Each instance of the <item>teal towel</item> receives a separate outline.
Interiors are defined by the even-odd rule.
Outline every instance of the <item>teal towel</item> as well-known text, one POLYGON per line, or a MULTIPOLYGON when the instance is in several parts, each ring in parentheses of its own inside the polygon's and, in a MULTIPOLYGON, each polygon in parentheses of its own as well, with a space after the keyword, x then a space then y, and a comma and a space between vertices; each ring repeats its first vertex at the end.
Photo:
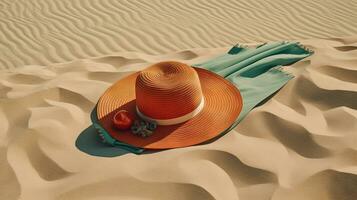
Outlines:
MULTIPOLYGON (((240 90, 243 100, 243 106, 242 111, 234 124, 220 135, 224 135, 235 127, 254 107, 277 91, 289 81, 293 76, 283 71, 281 66, 290 65, 306 57, 310 56, 313 52, 296 42, 284 42, 265 43, 255 48, 250 48, 238 45, 235 46, 226 53, 203 63, 192 65, 194 66, 209 70, 218 74, 231 82, 240 90)), ((88 139, 80 139, 81 136, 77 139, 76 144, 79 149, 92 155, 103 156, 113 156, 120 155, 117 151, 113 151, 113 147, 137 154, 143 153, 145 149, 132 146, 114 139, 99 125, 96 113, 96 106, 91 113, 91 119, 93 123, 93 127, 99 132, 103 140, 112 147, 108 147, 95 145, 88 146, 88 139)))

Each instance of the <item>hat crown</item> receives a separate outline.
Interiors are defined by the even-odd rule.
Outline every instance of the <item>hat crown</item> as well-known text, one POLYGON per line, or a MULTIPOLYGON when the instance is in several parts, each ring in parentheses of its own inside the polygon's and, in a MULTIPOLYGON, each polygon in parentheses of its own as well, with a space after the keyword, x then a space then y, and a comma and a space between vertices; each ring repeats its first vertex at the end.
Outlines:
POLYGON ((136 105, 140 112, 149 117, 155 119, 171 119, 180 117, 194 111, 200 104, 203 99, 201 87, 198 75, 195 69, 183 63, 175 62, 162 62, 153 65, 140 72, 136 79, 135 91, 136 95, 136 105))

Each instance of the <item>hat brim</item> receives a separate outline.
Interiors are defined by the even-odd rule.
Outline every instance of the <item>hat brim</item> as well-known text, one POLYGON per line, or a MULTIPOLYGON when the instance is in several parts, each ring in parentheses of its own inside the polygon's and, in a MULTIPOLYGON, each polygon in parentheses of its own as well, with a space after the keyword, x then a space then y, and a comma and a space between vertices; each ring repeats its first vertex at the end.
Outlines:
POLYGON ((97 108, 97 115, 100 125, 114 138, 122 142, 138 147, 149 149, 166 149, 190 146, 202 143, 211 139, 219 135, 231 126, 238 117, 242 109, 243 101, 239 90, 231 83, 220 76, 214 73, 204 69, 194 67, 199 77, 204 98, 205 103, 201 112, 191 119, 185 122, 176 125, 160 126, 155 129, 154 134, 146 138, 143 138, 132 134, 130 130, 126 131, 119 131, 113 125, 112 119, 116 111, 121 110, 126 110, 133 114, 136 120, 141 118, 136 114, 135 93, 135 82, 139 72, 130 75, 118 81, 105 91, 99 100, 97 108))

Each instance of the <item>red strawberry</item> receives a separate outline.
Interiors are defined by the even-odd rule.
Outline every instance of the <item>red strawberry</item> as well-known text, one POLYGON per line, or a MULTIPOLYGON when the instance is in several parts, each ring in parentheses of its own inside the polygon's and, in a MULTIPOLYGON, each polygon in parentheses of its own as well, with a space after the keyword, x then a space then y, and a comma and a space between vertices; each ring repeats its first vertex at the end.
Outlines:
POLYGON ((132 125, 134 121, 134 119, 130 113, 128 111, 124 110, 121 110, 116 113, 115 114, 113 118, 113 122, 115 127, 120 130, 129 130, 132 125))

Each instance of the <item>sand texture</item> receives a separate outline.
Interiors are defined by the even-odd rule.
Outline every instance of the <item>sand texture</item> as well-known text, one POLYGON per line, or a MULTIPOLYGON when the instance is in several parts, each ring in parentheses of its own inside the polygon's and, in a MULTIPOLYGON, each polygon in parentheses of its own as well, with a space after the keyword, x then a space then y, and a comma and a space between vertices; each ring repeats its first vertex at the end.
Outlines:
POLYGON ((129 0, 0 0, 0 69, 18 67, 31 64, 47 65, 51 63, 67 62, 80 58, 108 55, 116 52, 131 51, 152 54, 159 54, 186 49, 197 48, 214 48, 233 45, 238 42, 262 42, 274 40, 339 37, 357 34, 357 0, 351 0, 264 0, 141 0, 137 1, 129 0))
POLYGON ((90 125, 89 113, 104 90, 119 78, 160 60, 176 60, 188 63, 196 63, 226 51, 228 48, 206 48, 186 50, 155 56, 143 53, 120 53, 88 59, 78 60, 63 64, 29 65, 3 71, 0 76, 0 199, 44 200, 133 199, 137 200, 150 199, 173 199, 268 200, 356 200, 357 194, 357 36, 344 38, 303 40, 302 43, 314 50, 314 55, 293 65, 289 71, 297 76, 292 80, 270 100, 255 109, 232 131, 214 143, 144 155, 127 154, 112 158, 94 157, 79 151, 74 144, 78 134, 90 125))

